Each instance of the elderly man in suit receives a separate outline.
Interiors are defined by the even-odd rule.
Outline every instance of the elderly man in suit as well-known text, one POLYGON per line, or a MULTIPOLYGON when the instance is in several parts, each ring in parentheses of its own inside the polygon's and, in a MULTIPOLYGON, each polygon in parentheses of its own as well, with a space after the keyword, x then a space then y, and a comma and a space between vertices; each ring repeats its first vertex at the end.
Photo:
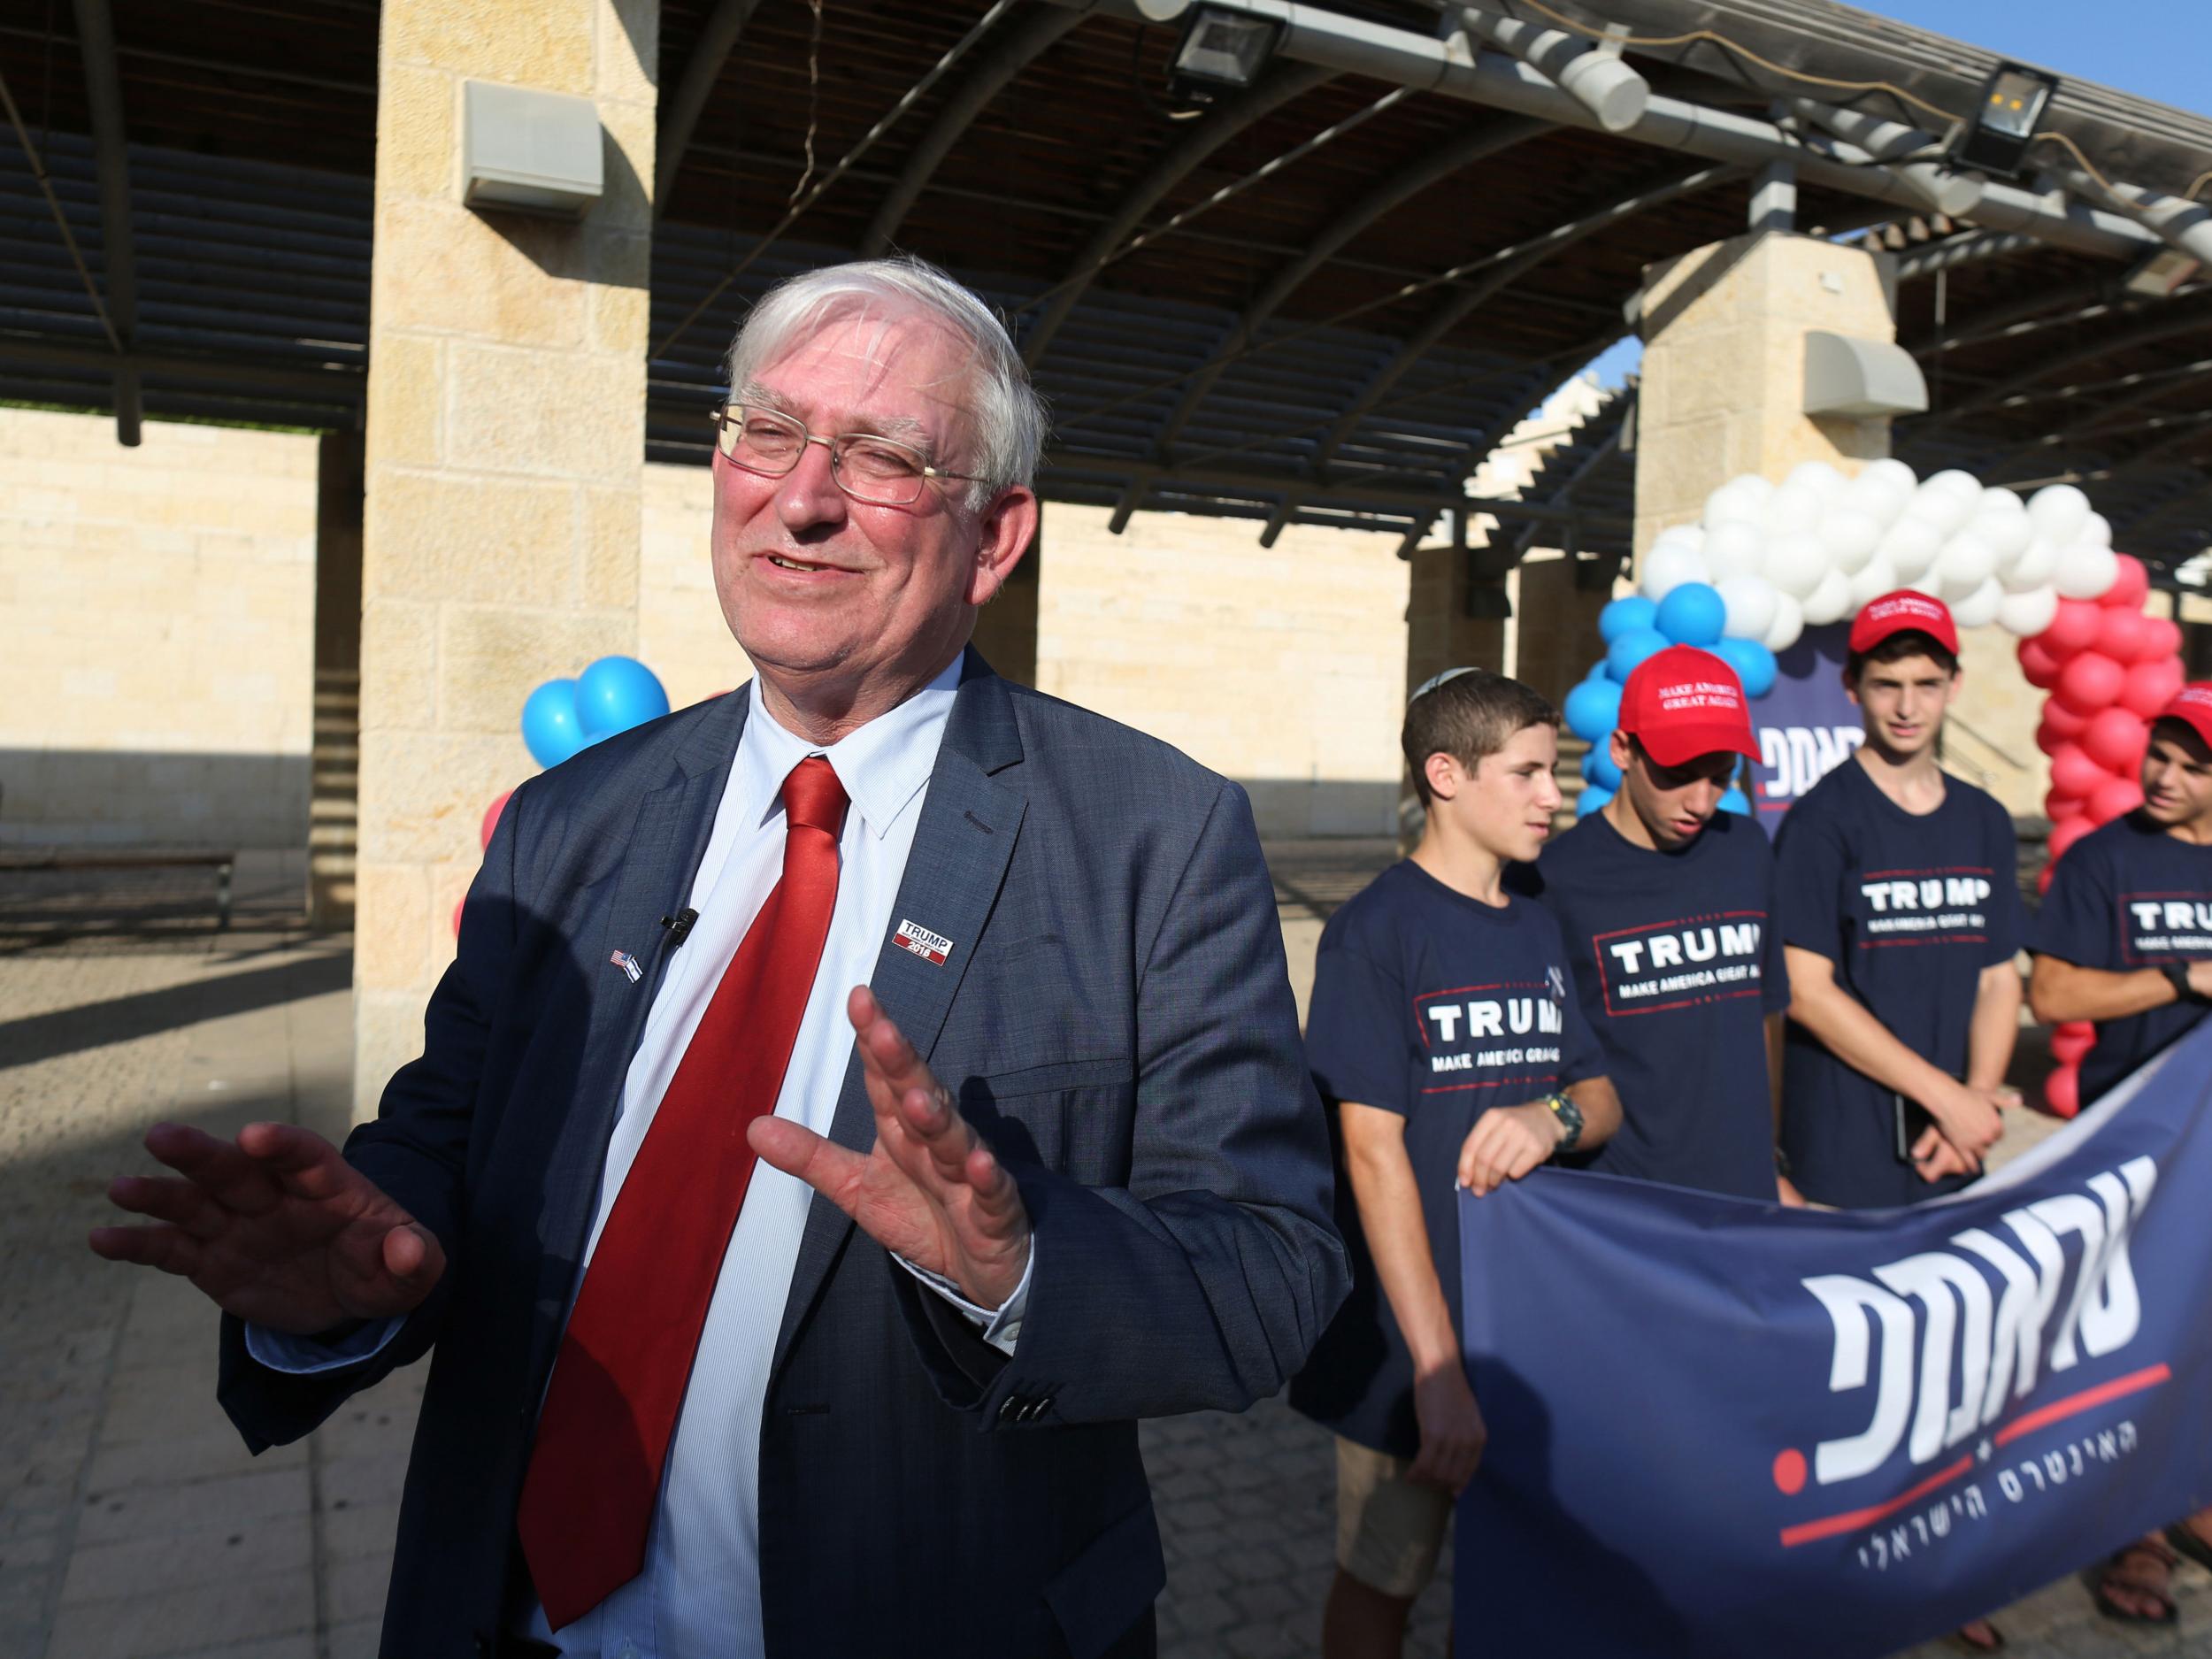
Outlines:
POLYGON ((725 618, 758 672, 750 687, 603 742, 519 788, 492 839, 415 1060, 343 1152, 289 1125, 253 1125, 231 1143, 165 1125, 147 1143, 175 1177, 118 1180, 112 1198, 152 1224, 96 1231, 97 1252, 188 1276, 225 1310, 219 1399, 255 1448, 304 1435, 351 1394, 427 1352, 434 1356, 402 1513, 382 1650, 391 1659, 560 1654, 624 1658, 1145 1655, 1164 1569, 1135 1436, 1141 1416, 1246 1406, 1294 1373, 1346 1289, 1322 1120, 1306 1077, 1267 877, 1243 793, 1160 743, 994 676, 966 641, 1034 534, 1041 410, 1004 330, 975 297, 926 265, 891 260, 809 273, 764 299, 732 347, 730 401, 718 414, 712 565, 725 618))

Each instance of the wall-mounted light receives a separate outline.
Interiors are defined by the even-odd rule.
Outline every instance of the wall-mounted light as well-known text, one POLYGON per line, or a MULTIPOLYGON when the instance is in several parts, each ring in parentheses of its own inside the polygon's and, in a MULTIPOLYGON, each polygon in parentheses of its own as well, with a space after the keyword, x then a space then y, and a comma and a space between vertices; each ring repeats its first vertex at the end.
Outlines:
POLYGON ((1257 80, 1279 42, 1283 26, 1279 19, 1249 15, 1225 7, 1202 4, 1192 7, 1171 63, 1171 90, 1178 99, 1194 104, 1209 104, 1225 91, 1247 88, 1257 80))
POLYGON ((1989 74, 1975 112, 1966 120, 1953 152, 1956 163, 2008 177, 2019 175, 2026 150, 2059 84, 2058 79, 2044 72, 2009 63, 2001 63, 1989 74))

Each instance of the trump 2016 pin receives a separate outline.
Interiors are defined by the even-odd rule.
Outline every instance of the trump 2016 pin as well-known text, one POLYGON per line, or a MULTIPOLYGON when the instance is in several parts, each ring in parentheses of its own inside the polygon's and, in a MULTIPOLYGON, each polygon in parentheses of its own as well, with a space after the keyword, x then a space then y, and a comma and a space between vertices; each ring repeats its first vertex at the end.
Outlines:
POLYGON ((949 938, 920 926, 910 920, 902 919, 899 924, 893 942, 902 949, 935 965, 944 965, 955 942, 949 938))

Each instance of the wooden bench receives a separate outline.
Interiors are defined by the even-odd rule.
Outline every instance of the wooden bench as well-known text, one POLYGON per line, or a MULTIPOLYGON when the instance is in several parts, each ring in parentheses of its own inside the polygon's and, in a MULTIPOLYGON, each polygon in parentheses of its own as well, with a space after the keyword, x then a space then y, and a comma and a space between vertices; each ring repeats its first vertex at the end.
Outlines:
POLYGON ((211 868, 215 872, 219 932, 227 929, 231 920, 235 851, 71 849, 0 849, 0 872, 111 871, 174 868, 211 868))

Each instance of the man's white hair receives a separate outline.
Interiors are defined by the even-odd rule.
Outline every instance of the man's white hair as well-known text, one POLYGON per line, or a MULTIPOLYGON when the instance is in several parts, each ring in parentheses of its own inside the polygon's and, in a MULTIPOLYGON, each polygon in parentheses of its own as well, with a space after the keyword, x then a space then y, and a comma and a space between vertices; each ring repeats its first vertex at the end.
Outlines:
POLYGON ((761 298, 741 326, 728 352, 727 367, 733 399, 798 342, 830 323, 873 319, 880 327, 919 315, 943 324, 971 342, 968 395, 960 400, 969 413, 977 452, 971 465, 981 479, 967 491, 970 507, 979 507, 1010 486, 1032 487, 1047 430, 1047 411, 1002 320, 978 296, 941 270, 919 259, 902 256, 822 267, 787 279, 761 298))

